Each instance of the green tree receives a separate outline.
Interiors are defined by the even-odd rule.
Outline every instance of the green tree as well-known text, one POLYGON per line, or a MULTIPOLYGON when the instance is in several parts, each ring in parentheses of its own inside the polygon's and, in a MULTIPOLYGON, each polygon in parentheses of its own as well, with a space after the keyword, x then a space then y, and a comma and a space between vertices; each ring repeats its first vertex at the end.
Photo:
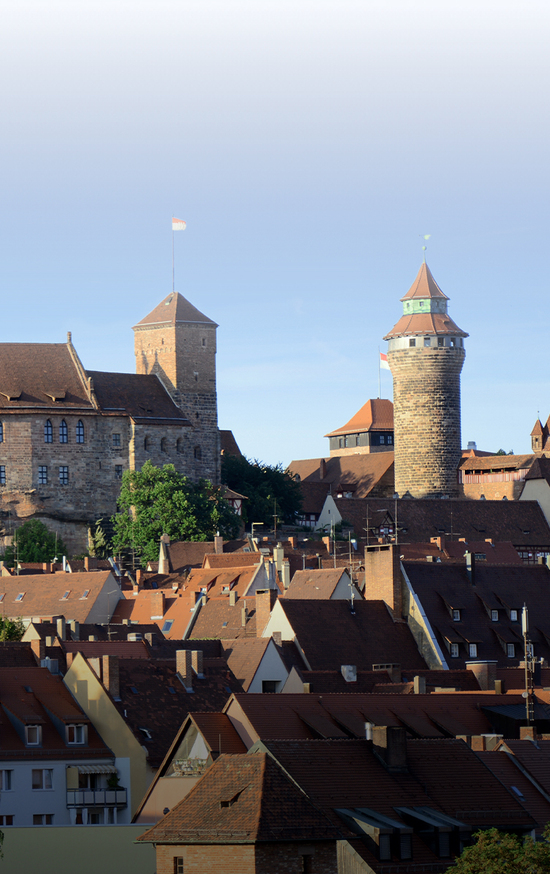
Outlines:
POLYGON ((3 558, 7 566, 13 567, 16 559, 22 562, 51 562, 56 555, 61 556, 67 554, 65 544, 38 519, 30 519, 15 530, 12 544, 6 547, 3 558))
POLYGON ((96 522, 94 526, 88 529, 88 549, 90 556, 98 558, 107 558, 110 554, 110 545, 105 532, 101 524, 103 520, 101 519, 96 522))
POLYGON ((495 829, 477 832, 475 844, 465 849, 454 865, 447 869, 447 874, 513 874, 547 874, 550 870, 550 823, 545 829, 543 841, 535 842, 531 837, 521 838, 514 834, 503 833, 495 829))
POLYGON ((20 641, 25 631, 25 627, 23 623, 22 619, 10 619, 5 617, 0 619, 0 642, 9 641, 20 641))
POLYGON ((159 469, 147 461, 139 471, 124 471, 118 504, 119 512, 112 517, 114 530, 113 545, 115 552, 123 549, 134 548, 144 561, 154 560, 158 557, 160 536, 165 533, 173 540, 202 541, 211 540, 217 532, 227 539, 236 537, 240 528, 240 521, 223 496, 223 489, 214 486, 204 479, 195 484, 177 472, 171 463, 159 469))
POLYGON ((257 460, 251 461, 243 456, 224 455, 222 461, 222 480, 228 487, 248 498, 243 503, 243 518, 245 522, 261 522, 272 527, 275 513, 279 520, 292 525, 302 508, 302 496, 299 484, 288 472, 284 471, 281 464, 271 466, 257 460))

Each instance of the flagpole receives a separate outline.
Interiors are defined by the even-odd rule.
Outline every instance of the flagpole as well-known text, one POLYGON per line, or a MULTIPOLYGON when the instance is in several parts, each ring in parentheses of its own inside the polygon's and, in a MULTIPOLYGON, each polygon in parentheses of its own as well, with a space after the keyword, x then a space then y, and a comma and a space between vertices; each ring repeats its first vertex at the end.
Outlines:
POLYGON ((380 364, 380 349, 378 346, 378 365, 379 363, 378 370, 378 397, 380 400, 381 396, 381 376, 380 369, 381 371, 380 364))
POLYGON ((174 257, 174 235, 173 220, 172 222, 172 291, 174 294, 175 288, 175 278, 174 257))

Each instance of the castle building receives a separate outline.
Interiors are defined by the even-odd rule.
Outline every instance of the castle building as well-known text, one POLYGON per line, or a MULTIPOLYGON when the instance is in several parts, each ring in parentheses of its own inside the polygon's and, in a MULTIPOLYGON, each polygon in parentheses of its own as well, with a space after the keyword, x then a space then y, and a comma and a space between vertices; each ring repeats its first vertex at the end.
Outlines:
POLYGON ((361 408, 345 425, 325 435, 329 440, 330 457, 334 457, 392 451, 393 447, 393 407, 392 402, 386 399, 377 398, 368 400, 361 408))
POLYGON ((87 548, 87 527, 99 518, 108 518, 114 513, 124 470, 139 470, 147 459, 158 467, 171 462, 179 472, 195 481, 203 477, 219 484, 219 435, 217 425, 215 356, 217 325, 197 310, 180 294, 172 293, 135 327, 136 374, 85 371, 68 333, 67 343, 0 343, 0 537, 9 535, 22 520, 36 515, 63 538, 72 553, 87 548))
POLYGON ((427 265, 423 263, 412 286, 403 298, 403 316, 383 339, 388 340, 388 361, 394 380, 394 419, 395 489, 400 497, 459 497, 457 470, 461 459, 460 375, 465 357, 464 340, 468 335, 455 324, 447 313, 447 297, 436 283, 427 265))

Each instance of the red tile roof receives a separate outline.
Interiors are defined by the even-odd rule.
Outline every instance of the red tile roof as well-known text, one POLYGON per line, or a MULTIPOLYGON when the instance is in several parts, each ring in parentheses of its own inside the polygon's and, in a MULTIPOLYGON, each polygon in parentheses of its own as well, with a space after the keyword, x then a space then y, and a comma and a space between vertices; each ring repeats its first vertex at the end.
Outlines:
POLYGON ((393 495, 394 488, 393 473, 393 465, 394 457, 393 452, 376 452, 372 453, 332 457, 325 460, 325 475, 321 480, 320 473, 320 459, 295 460, 290 463, 288 469, 294 474, 299 476, 302 482, 313 483, 322 483, 327 486, 327 493, 331 490, 334 497, 340 488, 345 491, 349 486, 353 486, 354 496, 353 500, 361 499, 378 490, 379 494, 393 495))
POLYGON ((208 843, 250 843, 258 841, 274 842, 336 840, 340 835, 336 827, 310 803, 307 797, 284 773, 271 756, 260 752, 248 755, 221 755, 184 799, 180 802, 155 826, 140 836, 137 840, 171 844, 208 843))
POLYGON ((325 435, 327 437, 370 431, 393 431, 394 424, 393 415, 393 405, 390 400, 377 398, 368 400, 358 412, 344 425, 340 428, 325 435))
MULTIPOLYGON (((3 595, 1 606, 3 615, 12 618, 24 617, 47 618, 64 616, 68 619, 85 622, 92 611, 99 596, 111 576, 112 588, 116 590, 116 583, 110 571, 94 571, 74 574, 62 573, 50 574, 46 576, 42 574, 9 577, 5 576, 0 577, 0 595, 3 595), (16 600, 22 593, 24 598, 16 600), (68 592, 68 598, 63 596, 68 592)), ((116 604, 116 595, 111 601, 111 610, 116 604)))
POLYGON ((407 293, 401 299, 401 301, 412 299, 449 299, 442 291, 435 280, 426 262, 423 262, 419 270, 415 280, 407 293))
MULTIPOLYGON (((337 569, 319 569, 299 570, 294 573, 289 587, 284 594, 284 598, 313 599, 330 599, 342 577, 347 571, 342 568, 337 569)), ((348 587, 347 595, 350 591, 348 587)))
POLYGON ((385 335, 383 339, 386 340, 406 335, 451 335, 463 337, 470 336, 458 327, 448 314, 438 313, 419 313, 402 316, 389 333, 385 335))

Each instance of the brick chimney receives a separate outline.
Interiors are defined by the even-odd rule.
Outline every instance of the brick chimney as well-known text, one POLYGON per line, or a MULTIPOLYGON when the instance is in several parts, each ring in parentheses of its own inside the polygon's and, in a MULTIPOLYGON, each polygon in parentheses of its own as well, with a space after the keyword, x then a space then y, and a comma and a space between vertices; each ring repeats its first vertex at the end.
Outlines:
POLYGON ((192 683, 193 674, 192 661, 192 652, 189 650, 176 650, 176 666, 177 672, 187 692, 193 692, 192 683))
POLYGON ((235 606, 237 602, 237 590, 233 590, 229 592, 229 602, 230 606, 235 606))
POLYGON ((402 727, 392 726, 379 726, 373 725, 372 730, 373 752, 390 773, 404 773, 407 771, 406 729, 402 727))
POLYGON ((191 650, 191 656, 192 668, 196 675, 200 678, 204 678, 203 667, 203 650, 191 650))
POLYGON ((498 661, 496 660, 477 660, 475 661, 466 661, 465 664, 466 669, 471 670, 474 674, 482 691, 494 691, 495 685, 498 661))
POLYGON ((120 700, 119 662, 117 655, 102 655, 102 678, 103 684, 111 696, 115 700, 120 700))
POLYGON ((297 537, 293 536, 289 536, 288 538, 288 542, 290 546, 292 549, 296 549, 297 545, 297 537))
POLYGON ((90 570, 90 561, 89 556, 85 556, 84 559, 84 568, 86 572, 89 572, 90 570))
POLYGON ((144 571, 141 569, 137 569, 135 572, 135 576, 136 584, 138 588, 138 590, 142 588, 144 576, 144 571))
POLYGON ((45 642, 42 638, 31 640, 31 648, 33 652, 37 659, 41 660, 45 659, 46 655, 46 651, 45 642))
POLYGON ((80 622, 77 620, 71 620, 69 624, 71 631, 72 640, 77 641, 80 639, 80 622))
POLYGON ((321 482, 326 476, 326 462, 324 458, 320 459, 319 471, 319 475, 321 482))
POLYGON ((396 618, 403 618, 403 598, 402 591, 403 583, 401 573, 399 547, 394 544, 386 544, 382 546, 370 546, 365 548, 365 587, 364 596, 365 600, 382 600, 390 607, 396 618))
POLYGON ((223 546, 224 544, 223 537, 219 535, 214 535, 214 554, 223 554, 223 546))
POLYGON ((151 600, 150 598, 151 606, 151 619, 155 619, 163 618, 164 614, 164 591, 162 590, 151 591, 151 600))
POLYGON ((257 590, 255 596, 256 618, 256 633, 257 637, 262 637, 264 629, 268 623, 273 605, 276 599, 276 591, 272 589, 265 589, 263 590, 257 590))

